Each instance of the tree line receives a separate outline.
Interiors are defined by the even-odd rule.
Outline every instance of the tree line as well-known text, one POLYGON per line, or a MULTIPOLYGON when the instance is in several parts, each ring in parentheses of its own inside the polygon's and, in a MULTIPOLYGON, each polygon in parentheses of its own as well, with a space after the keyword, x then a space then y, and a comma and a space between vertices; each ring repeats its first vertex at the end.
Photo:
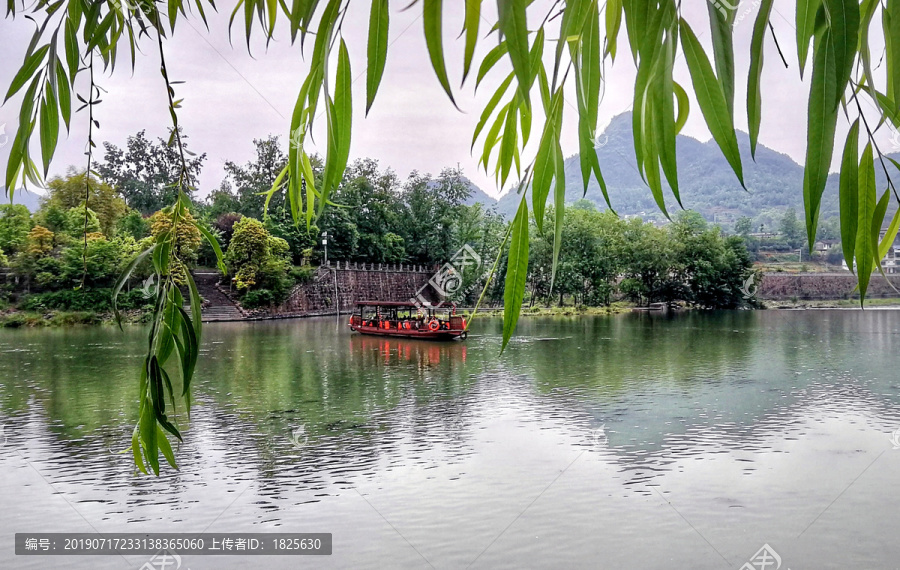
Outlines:
MULTIPOLYGON (((459 170, 447 168, 436 176, 413 171, 405 181, 370 158, 352 162, 333 196, 334 204, 310 229, 294 223, 289 204, 281 194, 267 195, 287 159, 276 136, 256 140, 254 157, 244 164, 226 161, 224 181, 203 200, 194 195, 189 215, 207 229, 220 243, 233 287, 247 308, 282 303, 294 285, 308 280, 324 256, 323 233, 328 239, 328 256, 334 260, 383 263, 442 264, 467 244, 480 257, 482 272, 468 277, 454 301, 474 305, 486 283, 485 271, 499 254, 509 226, 499 214, 481 204, 467 204, 473 188, 459 170)), ((108 308, 108 300, 97 302, 97 292, 108 292, 123 269, 171 226, 167 206, 179 159, 164 140, 150 141, 142 131, 128 138, 125 150, 105 142, 105 156, 89 181, 85 173, 73 170, 50 181, 46 198, 34 216, 22 205, 4 205, 0 211, 0 263, 10 266, 20 292, 32 295, 22 306, 35 309, 108 308), (89 185, 90 193, 85 209, 84 191, 89 185)), ((554 233, 539 230, 531 217, 527 304, 608 305, 619 298, 640 304, 682 301, 701 307, 735 307, 744 302, 740 288, 750 269, 750 258, 740 238, 727 237, 694 212, 684 212, 666 228, 596 210, 590 202, 581 201, 565 212, 558 266, 553 276, 554 233)), ((193 225, 181 224, 175 241, 182 271, 198 266, 215 267, 216 255, 193 225)), ((502 303, 506 263, 501 263, 483 301, 502 303)), ((124 299, 124 308, 144 308, 149 301, 138 288, 124 299)), ((199 177, 206 155, 196 156, 191 162, 192 176, 199 177)), ((134 283, 150 277, 149 262, 133 274, 134 283)), ((319 177, 323 174, 323 163, 314 155, 310 164, 319 177)), ((16 287, 7 284, 7 298, 16 287)), ((552 207, 544 215, 555 216, 552 207)))

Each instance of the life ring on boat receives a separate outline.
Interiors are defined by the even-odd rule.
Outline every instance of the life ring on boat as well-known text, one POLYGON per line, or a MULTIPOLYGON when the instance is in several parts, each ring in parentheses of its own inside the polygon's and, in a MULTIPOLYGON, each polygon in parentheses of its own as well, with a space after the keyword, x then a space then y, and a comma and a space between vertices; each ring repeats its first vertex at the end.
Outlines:
POLYGON ((439 330, 440 326, 440 324, 437 319, 432 319, 428 324, 428 329, 431 331, 435 331, 439 330))
POLYGON ((411 329, 411 325, 409 321, 405 321, 403 324, 403 326, 406 330, 410 330, 411 329))

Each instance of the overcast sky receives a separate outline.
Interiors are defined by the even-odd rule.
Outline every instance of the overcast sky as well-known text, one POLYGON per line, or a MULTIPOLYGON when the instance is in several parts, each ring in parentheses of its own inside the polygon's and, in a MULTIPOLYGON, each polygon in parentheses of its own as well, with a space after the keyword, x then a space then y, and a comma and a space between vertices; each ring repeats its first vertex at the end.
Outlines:
MULTIPOLYGON (((501 192, 492 178, 476 168, 477 160, 469 152, 472 134, 482 109, 509 68, 504 60, 475 93, 473 76, 463 89, 457 89, 462 75, 462 40, 455 39, 462 27, 462 2, 445 2, 444 38, 448 69, 461 111, 456 110, 442 91, 431 68, 424 43, 420 5, 404 12, 405 1, 392 2, 389 51, 384 78, 372 112, 365 118, 365 78, 368 2, 353 2, 342 30, 350 51, 354 78, 354 109, 351 157, 372 157, 404 178, 413 170, 435 173, 458 163, 476 184, 493 196, 501 192)), ((222 1, 219 13, 211 16, 209 33, 196 18, 181 19, 166 46, 170 79, 187 81, 176 87, 178 97, 185 99, 179 116, 192 150, 209 154, 199 185, 202 196, 220 184, 226 159, 242 163, 252 158, 253 139, 276 134, 285 142, 295 98, 309 66, 298 45, 290 46, 288 28, 281 26, 268 50, 262 41, 252 43, 252 55, 248 53, 239 22, 235 27, 234 46, 229 44, 227 25, 232 6, 222 1)), ((771 19, 790 68, 784 69, 770 35, 766 37, 761 143, 789 155, 800 164, 804 163, 808 84, 799 79, 793 23, 794 1, 779 0, 771 19)), ((133 74, 123 53, 117 71, 98 80, 107 92, 95 112, 102 126, 95 138, 124 147, 127 137, 145 128, 150 137, 165 137, 170 124, 155 42, 144 38, 133 74)), ((606 68, 606 85, 600 113, 600 130, 615 116, 630 109, 635 71, 623 26, 616 65, 606 68)), ((745 103, 750 38, 759 0, 724 0, 736 5, 735 43, 737 76, 736 97, 736 127, 747 130, 745 103)), ((0 21, 0 84, 4 92, 18 69, 35 24, 20 16, 0 21)), ((71 164, 83 169, 87 121, 86 112, 74 116, 71 133, 62 136, 50 173, 62 174, 71 164)), ((0 133, 0 172, 5 172, 11 139, 16 129, 20 97, 14 98, 0 109, 0 126, 5 125, 5 136, 0 133)), ((685 0, 682 11, 705 45, 710 45, 704 0, 685 0)), ((563 145, 566 156, 577 153, 576 110, 570 103, 566 106, 563 145)), ((683 133, 705 141, 711 138, 692 95, 691 115, 683 133)), ((878 137, 885 151, 900 151, 900 138, 885 130, 878 137)), ((675 70, 676 80, 690 90, 690 78, 681 56, 675 70)), ((530 23, 539 22, 549 2, 538 0, 530 12, 530 23)), ((839 121, 836 155, 840 152, 848 126, 843 116, 839 121)), ((475 65, 497 40, 493 36, 480 42, 475 65)), ((487 19, 493 20, 493 2, 484 2, 487 19)), ((539 135, 535 129, 529 150, 532 154, 539 135)), ((82 76, 75 87, 83 92, 86 86, 82 76)), ((880 34, 880 25, 872 24, 873 34, 880 34)), ((315 141, 322 145, 325 139, 320 132, 315 141)), ((39 157, 37 136, 33 156, 39 157)), ((574 103, 574 89, 567 100, 574 103)))

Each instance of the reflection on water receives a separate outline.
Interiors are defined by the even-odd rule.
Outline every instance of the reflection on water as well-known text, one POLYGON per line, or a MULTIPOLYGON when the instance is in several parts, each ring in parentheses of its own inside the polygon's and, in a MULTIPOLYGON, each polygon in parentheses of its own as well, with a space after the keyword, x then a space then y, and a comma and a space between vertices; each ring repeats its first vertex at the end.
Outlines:
MULTIPOLYGON (((0 464, 2 505, 14 516, 1 522, 0 566, 47 568, 47 559, 11 556, 14 531, 302 531, 335 533, 334 556, 303 564, 348 567, 548 566, 737 568, 766 542, 792 567, 894 567, 899 560, 896 479, 900 471, 900 450, 893 451, 890 434, 900 427, 898 365, 900 311, 740 312, 665 315, 640 314, 612 317, 524 319, 504 355, 499 355, 500 320, 477 320, 468 341, 439 343, 349 334, 343 320, 328 319, 208 325, 205 330, 191 419, 179 415, 187 440, 177 451, 180 468, 157 479, 134 476, 127 448, 135 415, 135 370, 143 348, 143 332, 137 328, 0 331, 0 464)), ((64 567, 140 567, 139 558, 96 559, 66 558, 64 567)), ((194 558, 190 568, 242 568, 249 562, 238 558, 194 558)), ((269 567, 295 567, 297 559, 267 558, 269 567)))

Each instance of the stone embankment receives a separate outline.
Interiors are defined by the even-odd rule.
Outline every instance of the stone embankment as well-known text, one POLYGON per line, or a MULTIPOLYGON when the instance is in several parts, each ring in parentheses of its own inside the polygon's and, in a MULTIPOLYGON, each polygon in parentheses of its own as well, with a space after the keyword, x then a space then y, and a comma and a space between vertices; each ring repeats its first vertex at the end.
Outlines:
MULTIPOLYGON (((834 300, 847 299, 858 295, 854 290, 857 284, 856 276, 848 273, 807 273, 803 274, 769 273, 764 274, 757 293, 758 298, 765 300, 786 300, 795 298, 805 300, 834 300)), ((879 298, 900 297, 900 275, 888 275, 891 284, 877 272, 872 277, 868 287, 867 298, 879 298)))

